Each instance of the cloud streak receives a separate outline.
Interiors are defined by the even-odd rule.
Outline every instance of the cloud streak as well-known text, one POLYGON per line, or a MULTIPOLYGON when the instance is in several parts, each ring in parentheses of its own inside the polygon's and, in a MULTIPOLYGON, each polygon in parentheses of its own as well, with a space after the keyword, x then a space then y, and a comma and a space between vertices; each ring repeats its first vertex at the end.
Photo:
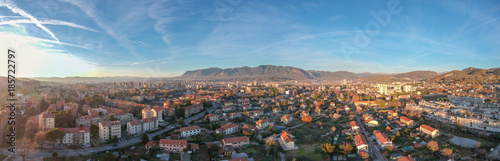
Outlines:
POLYGON ((12 11, 14 13, 16 13, 22 16, 27 18, 38 27, 40 28, 48 34, 55 40, 58 42, 59 42, 59 40, 52 31, 47 28, 36 18, 27 12, 17 7, 17 5, 13 2, 9 0, 7 1, 4 2, 6 3, 0 3, 0 7, 5 7, 12 11))
POLYGON ((43 20, 41 19, 36 22, 30 19, 19 19, 17 20, 13 20, 0 22, 0 25, 4 25, 23 24, 37 24, 35 23, 50 25, 58 25, 65 26, 82 29, 94 32, 98 32, 97 30, 89 28, 84 26, 69 22, 57 20, 47 19, 48 20, 43 20))

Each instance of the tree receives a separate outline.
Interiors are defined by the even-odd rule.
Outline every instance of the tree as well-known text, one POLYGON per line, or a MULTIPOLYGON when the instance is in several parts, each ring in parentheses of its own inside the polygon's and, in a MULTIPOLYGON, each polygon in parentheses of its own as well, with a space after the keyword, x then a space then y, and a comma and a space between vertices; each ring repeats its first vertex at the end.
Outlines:
POLYGON ((449 148, 445 148, 440 151, 442 154, 443 155, 448 157, 452 155, 453 151, 453 150, 449 148))
POLYGON ((427 144, 427 148, 433 152, 433 153, 439 150, 439 147, 437 142, 435 141, 431 141, 427 144))
POLYGON ((386 107, 386 102, 385 101, 381 101, 379 105, 381 109, 387 108, 386 107))
POLYGON ((246 129, 244 129, 243 131, 242 129, 243 135, 248 136, 249 136, 253 135, 253 131, 246 129))
POLYGON ((52 155, 53 158, 57 158, 58 157, 58 153, 57 152, 53 152, 52 155))
POLYGON ((34 136, 36 132, 38 129, 37 123, 32 121, 28 122, 26 122, 25 127, 24 136, 28 138, 34 138, 34 136))
POLYGON ((273 124, 269 125, 269 130, 273 130, 273 125, 271 125, 273 124))
POLYGON ((39 105, 39 109, 42 111, 46 111, 48 109, 49 105, 49 104, 45 99, 45 97, 41 99, 39 105))
POLYGON ((365 152, 361 154, 361 157, 364 159, 368 159, 370 157, 368 153, 366 152, 365 152))
POLYGON ((391 129, 388 125, 385 130, 386 133, 389 133, 391 129))
POLYGON ((25 161, 25 157, 31 154, 39 152, 38 151, 36 148, 38 147, 37 143, 26 137, 23 137, 21 140, 21 142, 16 148, 18 152, 17 152, 21 157, 22 155, 23 161, 25 161))
POLYGON ((305 123, 310 123, 312 121, 312 117, 308 115, 306 115, 302 117, 302 121, 305 123))
POLYGON ((332 154, 334 152, 335 146, 329 143, 325 143, 327 144, 322 144, 321 147, 323 153, 326 154, 332 154))
POLYGON ((97 125, 93 125, 93 123, 90 128, 90 132, 91 136, 94 136, 98 134, 99 133, 99 129, 97 125))
POLYGON ((45 134, 46 140, 51 143, 53 143, 55 149, 55 143, 58 141, 62 141, 63 137, 64 139, 65 134, 66 133, 61 130, 57 128, 55 128, 48 130, 45 134))
POLYGON ((43 148, 43 146, 45 143, 46 142, 45 133, 41 131, 40 131, 35 134, 34 139, 38 144, 39 145, 43 148))
POLYGON ((212 145, 208 148, 210 148, 209 151, 214 152, 214 151, 218 151, 219 147, 215 144, 210 144, 212 145))
POLYGON ((220 133, 216 134, 216 139, 219 140, 223 139, 224 138, 224 134, 220 133))
POLYGON ((397 137, 400 137, 401 136, 399 130, 398 130, 396 134, 397 137))
POLYGON ((108 118, 109 121, 115 121, 118 119, 116 119, 114 114, 110 114, 108 118))
POLYGON ((476 149, 479 149, 481 146, 481 142, 478 142, 475 146, 476 149))
POLYGON ((277 147, 277 143, 274 137, 268 137, 265 141, 268 148, 267 149, 268 151, 266 155, 268 155, 271 150, 273 150, 273 152, 276 152, 277 147))
POLYGON ((336 129, 336 126, 332 126, 331 129, 332 134, 335 133, 336 129))
POLYGON ((182 117, 179 118, 179 123, 180 125, 184 125, 184 118, 182 117))
POLYGON ((460 121, 458 121, 457 124, 456 129, 459 131, 461 131, 462 127, 462 125, 460 121))
POLYGON ((145 133, 144 133, 141 138, 142 143, 145 144, 148 142, 149 142, 149 138, 147 134, 145 133))
POLYGON ((100 110, 98 114, 100 115, 98 116, 100 116, 104 115, 103 114, 100 110))
POLYGON ((342 150, 343 148, 343 153, 346 154, 348 154, 353 148, 353 146, 349 143, 345 143, 339 146, 342 150))

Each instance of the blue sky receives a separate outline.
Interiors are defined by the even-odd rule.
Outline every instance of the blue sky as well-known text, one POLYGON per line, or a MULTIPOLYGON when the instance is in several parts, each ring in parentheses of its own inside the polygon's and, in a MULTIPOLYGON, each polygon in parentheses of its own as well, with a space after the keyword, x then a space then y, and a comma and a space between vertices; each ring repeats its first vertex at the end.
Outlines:
POLYGON ((193 1, 179 0, 157 1, 57 0, 39 1, 31 0, 9 1, 0 1, 0 36, 8 38, 1 40, 2 50, 8 47, 19 50, 19 75, 31 77, 72 76, 178 76, 186 71, 211 67, 227 68, 244 66, 273 65, 292 66, 310 70, 399 73, 417 70, 430 70, 440 72, 466 68, 470 66, 482 68, 500 67, 500 1, 494 1, 323 1, 201 0, 193 1))

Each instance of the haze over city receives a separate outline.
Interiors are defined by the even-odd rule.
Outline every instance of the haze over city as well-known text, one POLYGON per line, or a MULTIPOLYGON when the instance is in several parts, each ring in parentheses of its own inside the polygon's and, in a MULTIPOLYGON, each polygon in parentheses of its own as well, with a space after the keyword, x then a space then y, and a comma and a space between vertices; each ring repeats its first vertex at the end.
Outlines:
POLYGON ((128 1, 124 2, 108 1, 92 1, 63 0, 44 3, 37 1, 1 1, 0 6, 0 36, 10 38, 0 40, 1 44, 13 44, 12 39, 17 39, 16 43, 20 56, 19 77, 113 76, 168 77, 181 75, 186 71, 212 67, 229 68, 245 66, 272 65, 291 66, 309 70, 385 73, 400 73, 419 70, 442 72, 472 67, 487 69, 497 67, 500 60, 499 51, 499 1, 313 1, 186 1, 128 1))

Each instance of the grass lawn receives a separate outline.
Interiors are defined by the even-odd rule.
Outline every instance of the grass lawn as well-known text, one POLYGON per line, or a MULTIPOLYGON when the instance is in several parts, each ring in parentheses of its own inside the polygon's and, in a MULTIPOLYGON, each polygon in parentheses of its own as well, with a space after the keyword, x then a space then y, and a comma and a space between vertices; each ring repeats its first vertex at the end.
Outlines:
POLYGON ((80 157, 78 156, 75 156, 71 157, 64 157, 64 159, 60 157, 58 159, 52 158, 44 158, 44 161, 85 161, 91 158, 91 156, 84 156, 80 157))
POLYGON ((191 156, 191 160, 208 161, 210 160, 209 154, 208 153, 207 148, 206 146, 202 146, 201 148, 200 146, 200 151, 197 152, 192 154, 191 156))
POLYGON ((2 161, 9 156, 3 155, 0 154, 0 160, 2 160, 2 161))
POLYGON ((291 151, 289 152, 294 154, 292 155, 298 156, 302 156, 300 155, 306 156, 312 160, 322 160, 321 155, 320 143, 315 143, 313 144, 300 144, 296 145, 300 148, 297 150, 291 151))

